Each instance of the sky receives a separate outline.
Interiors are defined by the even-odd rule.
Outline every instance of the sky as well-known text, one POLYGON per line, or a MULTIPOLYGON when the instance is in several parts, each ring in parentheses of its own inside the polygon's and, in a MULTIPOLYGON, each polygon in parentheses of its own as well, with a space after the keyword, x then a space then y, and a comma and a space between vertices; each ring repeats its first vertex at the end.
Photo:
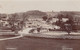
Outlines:
POLYGON ((80 11, 80 1, 78 0, 0 0, 0 13, 8 13, 8 14, 12 13, 21 12, 25 12, 31 10, 38 10, 46 12, 47 11, 80 11))

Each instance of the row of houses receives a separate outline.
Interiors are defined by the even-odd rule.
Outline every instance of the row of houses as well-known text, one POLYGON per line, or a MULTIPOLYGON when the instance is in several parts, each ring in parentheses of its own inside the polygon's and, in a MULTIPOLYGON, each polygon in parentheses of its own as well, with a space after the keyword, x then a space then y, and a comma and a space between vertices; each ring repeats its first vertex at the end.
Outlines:
POLYGON ((9 22, 8 24, 8 17, 9 19, 8 15, 4 14, 0 14, 0 28, 7 26, 8 26, 9 22))

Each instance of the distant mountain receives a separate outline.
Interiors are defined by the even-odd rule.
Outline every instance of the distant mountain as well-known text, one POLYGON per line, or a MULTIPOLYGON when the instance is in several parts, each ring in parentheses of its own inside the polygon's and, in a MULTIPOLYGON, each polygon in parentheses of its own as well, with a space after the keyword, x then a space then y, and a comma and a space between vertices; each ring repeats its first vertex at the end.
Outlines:
POLYGON ((46 16, 47 15, 46 12, 44 12, 37 10, 33 10, 31 11, 27 11, 26 14, 28 15, 32 15, 35 16, 33 15, 40 16, 46 16))
POLYGON ((76 15, 80 15, 80 12, 72 11, 66 11, 54 12, 44 12, 37 10, 30 10, 32 11, 23 12, 10 14, 0 14, 0 18, 2 17, 6 17, 10 16, 8 17, 12 17, 16 16, 18 18, 22 18, 26 17, 27 19, 28 17, 32 18, 30 17, 35 18, 42 18, 44 16, 51 17, 55 17, 60 13, 62 13, 64 16, 66 13, 74 15, 75 14, 76 15), (7 15, 8 15, 9 16, 7 16, 7 15))

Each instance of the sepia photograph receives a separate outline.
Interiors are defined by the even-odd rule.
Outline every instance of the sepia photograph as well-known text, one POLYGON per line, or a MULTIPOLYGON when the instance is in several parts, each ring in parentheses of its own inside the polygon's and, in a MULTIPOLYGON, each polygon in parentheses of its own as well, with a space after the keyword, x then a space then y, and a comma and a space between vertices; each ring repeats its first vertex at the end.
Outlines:
POLYGON ((80 1, 78 0, 0 0, 0 50, 80 50, 80 1))

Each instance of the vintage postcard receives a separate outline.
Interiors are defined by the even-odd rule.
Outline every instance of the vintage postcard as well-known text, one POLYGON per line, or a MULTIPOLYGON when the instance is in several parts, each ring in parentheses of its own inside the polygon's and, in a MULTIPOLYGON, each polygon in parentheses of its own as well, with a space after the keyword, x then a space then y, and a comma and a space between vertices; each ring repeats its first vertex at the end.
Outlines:
POLYGON ((80 8, 79 4, 80 6, 80 1, 78 0, 0 0, 0 50, 80 50, 80 8))

